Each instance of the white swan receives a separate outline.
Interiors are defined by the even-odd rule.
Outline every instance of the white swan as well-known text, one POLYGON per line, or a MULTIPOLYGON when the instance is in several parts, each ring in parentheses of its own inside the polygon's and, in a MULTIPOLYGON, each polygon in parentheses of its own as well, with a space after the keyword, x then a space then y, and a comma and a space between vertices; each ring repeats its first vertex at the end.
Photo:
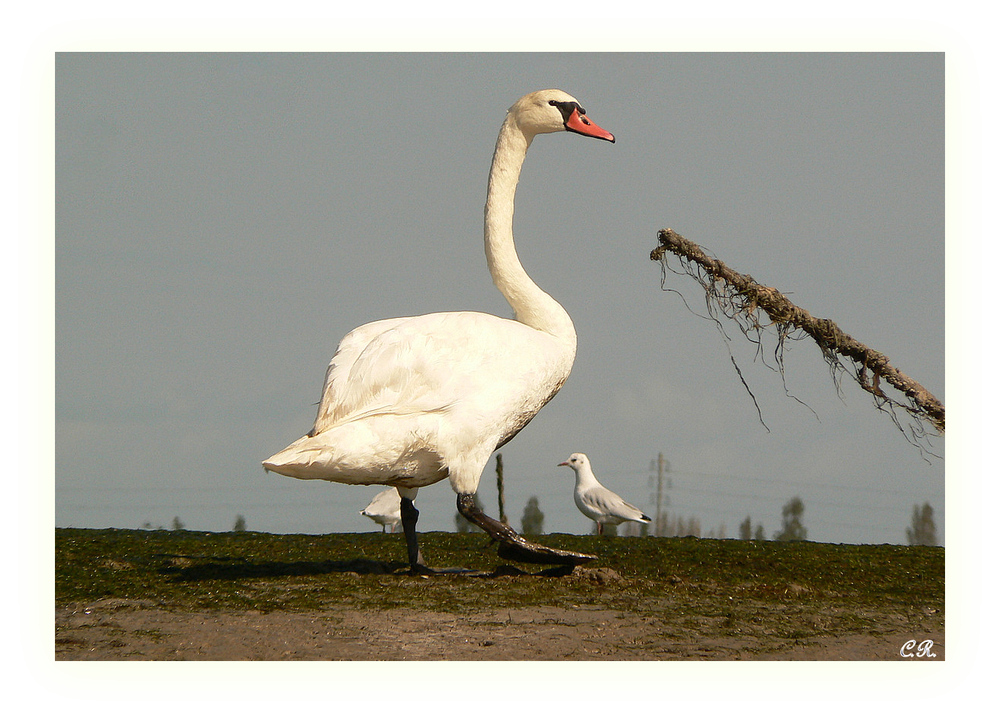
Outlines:
POLYGON ((377 494, 360 514, 381 525, 384 533, 388 526, 390 534, 401 523, 400 504, 401 498, 396 488, 389 488, 377 494))
POLYGON ((574 453, 566 460, 557 466, 567 466, 574 470, 576 477, 574 500, 577 507, 586 516, 598 523, 598 534, 603 534, 603 525, 607 524, 616 525, 629 521, 649 523, 651 518, 610 490, 600 484, 593 472, 589 459, 585 453, 574 453))
POLYGON ((397 487, 401 496, 401 510, 411 569, 425 569, 415 533, 417 512, 412 503, 415 489, 448 478, 457 495, 459 512, 500 541, 499 554, 505 558, 548 563, 580 563, 594 557, 551 549, 530 542, 476 508, 473 499, 482 472, 494 450, 513 438, 558 391, 570 373, 576 350, 576 331, 566 311, 530 279, 517 258, 512 231, 516 185, 527 150, 535 135, 565 130, 613 142, 614 136, 590 121, 576 99, 559 90, 543 90, 523 96, 509 109, 498 138, 489 175, 484 229, 487 263, 494 282, 515 312, 512 320, 475 312, 451 312, 377 321, 355 329, 342 340, 328 368, 315 424, 309 433, 263 462, 265 469, 300 479, 320 479, 350 484, 382 484, 397 487))

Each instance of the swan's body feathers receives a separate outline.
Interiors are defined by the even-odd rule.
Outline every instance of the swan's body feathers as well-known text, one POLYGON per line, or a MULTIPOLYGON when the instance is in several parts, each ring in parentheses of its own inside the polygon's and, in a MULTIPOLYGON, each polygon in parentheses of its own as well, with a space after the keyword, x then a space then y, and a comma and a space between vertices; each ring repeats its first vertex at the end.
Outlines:
POLYGON ((354 484, 384 483, 417 488, 441 480, 458 465, 485 452, 484 464, 494 449, 510 440, 561 387, 572 365, 576 346, 512 320, 475 312, 451 312, 380 321, 365 325, 346 335, 329 365, 316 420, 310 433, 264 462, 268 469, 303 479, 322 479, 354 484))

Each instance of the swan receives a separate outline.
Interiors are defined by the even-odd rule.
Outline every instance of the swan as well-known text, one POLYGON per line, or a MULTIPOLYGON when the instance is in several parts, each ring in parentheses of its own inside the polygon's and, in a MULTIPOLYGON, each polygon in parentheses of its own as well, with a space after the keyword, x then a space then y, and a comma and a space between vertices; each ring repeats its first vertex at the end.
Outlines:
POLYGON ((576 478, 574 501, 580 512, 598 524, 598 534, 603 534, 603 525, 607 524, 616 525, 629 521, 649 523, 652 519, 616 494, 600 484, 593 472, 589 458, 583 453, 572 453, 566 461, 562 462, 557 466, 567 466, 574 470, 576 478))
POLYGON ((376 321, 352 330, 342 339, 327 369, 315 424, 307 434, 262 462, 265 469, 289 477, 353 484, 380 484, 395 487, 401 496, 400 509, 411 572, 427 572, 416 536, 417 511, 413 503, 417 489, 447 479, 457 495, 458 512, 499 541, 498 554, 505 559, 539 563, 580 564, 595 556, 549 548, 524 539, 505 523, 489 517, 476 507, 473 497, 492 452, 512 439, 561 388, 571 371, 576 351, 576 330, 566 310, 532 281, 518 259, 513 238, 514 197, 522 165, 533 138, 538 134, 566 131, 614 143, 614 136, 591 121, 575 98, 554 88, 527 94, 510 107, 500 129, 489 173, 484 218, 485 253, 490 276, 513 310, 513 320, 473 311, 446 312, 376 321))
POLYGON ((390 488, 377 494, 360 514, 381 525, 384 534, 388 526, 390 534, 401 523, 400 506, 400 496, 396 488, 390 488))

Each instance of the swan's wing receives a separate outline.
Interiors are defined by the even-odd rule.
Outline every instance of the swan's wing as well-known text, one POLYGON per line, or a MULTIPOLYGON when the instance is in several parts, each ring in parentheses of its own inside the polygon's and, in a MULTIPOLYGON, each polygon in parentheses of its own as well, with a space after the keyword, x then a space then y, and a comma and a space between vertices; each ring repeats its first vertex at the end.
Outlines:
POLYGON ((348 333, 341 341, 327 368, 322 393, 312 434, 314 435, 336 422, 336 418, 344 412, 342 408, 346 400, 345 393, 348 386, 348 378, 353 366, 366 347, 381 334, 406 321, 409 318, 396 318, 387 320, 376 321, 361 326, 348 333))
POLYGON ((510 357, 503 350, 505 332, 521 330, 517 323, 478 313, 455 312, 435 314, 377 322, 358 328, 345 337, 329 366, 313 435, 342 423, 378 414, 424 414, 445 411, 456 403, 481 391, 484 386, 504 381, 492 364, 504 362, 500 357, 510 357))

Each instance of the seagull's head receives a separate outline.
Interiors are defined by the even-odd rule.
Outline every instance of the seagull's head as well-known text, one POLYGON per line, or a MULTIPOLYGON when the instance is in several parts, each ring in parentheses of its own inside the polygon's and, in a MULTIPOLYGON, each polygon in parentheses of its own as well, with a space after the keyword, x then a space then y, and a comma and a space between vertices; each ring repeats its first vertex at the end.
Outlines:
POLYGON ((572 453, 566 461, 560 463, 556 466, 567 466, 571 468, 575 471, 578 471, 585 467, 588 463, 588 459, 586 455, 582 453, 572 453))

